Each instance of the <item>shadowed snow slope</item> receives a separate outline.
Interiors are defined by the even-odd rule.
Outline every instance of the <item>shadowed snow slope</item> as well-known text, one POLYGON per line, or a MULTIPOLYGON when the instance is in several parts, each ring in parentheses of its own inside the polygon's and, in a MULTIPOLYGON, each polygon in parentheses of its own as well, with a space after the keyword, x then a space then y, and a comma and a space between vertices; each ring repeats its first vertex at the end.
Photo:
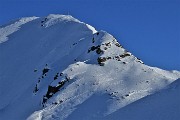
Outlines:
MULTIPOLYGON (((156 113, 149 110, 154 109, 157 104, 157 101, 164 99, 164 93, 170 94, 175 91, 179 94, 179 87, 174 87, 174 91, 167 89, 163 92, 155 93, 172 83, 178 86, 179 82, 175 82, 180 76, 180 72, 176 71, 167 71, 145 65, 142 61, 123 48, 112 35, 104 31, 96 31, 93 27, 78 20, 68 15, 52 15, 42 18, 35 17, 23 18, 0 28, 0 113, 0 118, 4 120, 22 120, 26 119, 31 120, 65 120, 84 120, 115 119, 130 120, 126 115, 130 115, 137 114, 137 119, 144 119, 145 117, 139 116, 143 109, 148 112, 147 117, 156 113), (146 105, 146 102, 150 102, 150 106, 146 105), (144 108, 140 110, 139 106, 144 106, 144 108)), ((176 104, 180 105, 172 99, 167 99, 171 107, 176 104)), ((166 110, 167 116, 171 116, 175 109, 166 110)), ((159 119, 159 116, 153 115, 153 120, 159 119)), ((167 95, 170 97, 174 95, 167 95)))
POLYGON ((167 89, 161 90, 161 91, 157 93, 146 97, 123 108, 110 115, 103 119, 106 120, 119 120, 118 118, 122 119, 123 120, 178 120, 180 117, 180 102, 179 104, 180 98, 179 94, 180 92, 180 79, 178 79, 170 85, 169 85, 167 89))

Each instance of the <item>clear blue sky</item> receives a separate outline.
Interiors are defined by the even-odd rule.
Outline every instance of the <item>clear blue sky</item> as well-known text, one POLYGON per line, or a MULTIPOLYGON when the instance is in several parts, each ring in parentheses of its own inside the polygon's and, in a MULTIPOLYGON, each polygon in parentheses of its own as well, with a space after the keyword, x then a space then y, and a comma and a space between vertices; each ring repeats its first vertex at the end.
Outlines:
POLYGON ((174 70, 172 69, 180 70, 180 0, 0 0, 0 25, 7 23, 11 20, 21 17, 28 16, 46 16, 51 13, 58 14, 70 14, 75 17, 82 21, 92 25, 99 30, 104 30, 112 34, 127 50, 131 52, 136 56, 144 61, 146 65, 155 66, 169 70, 174 70))

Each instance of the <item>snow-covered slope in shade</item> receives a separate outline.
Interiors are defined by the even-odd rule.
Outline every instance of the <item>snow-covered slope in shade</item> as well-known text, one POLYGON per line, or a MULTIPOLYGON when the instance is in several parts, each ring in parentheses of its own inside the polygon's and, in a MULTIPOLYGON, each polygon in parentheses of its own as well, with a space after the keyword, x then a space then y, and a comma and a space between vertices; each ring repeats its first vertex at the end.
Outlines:
POLYGON ((180 116, 180 105, 179 100, 180 102, 180 95, 179 97, 180 91, 180 79, 178 79, 167 87, 167 88, 160 91, 155 94, 148 96, 123 108, 104 118, 102 119, 105 120, 119 120, 118 118, 122 119, 123 120, 179 120, 180 116))
POLYGON ((1 39, 0 49, 0 118, 7 120, 13 120, 15 119, 22 120, 26 119, 31 120, 50 120, 55 119, 59 120, 68 119, 66 120, 76 119, 81 120, 104 119, 123 109, 127 106, 140 99, 156 92, 162 89, 180 77, 180 72, 176 71, 167 71, 145 65, 144 63, 122 47, 112 35, 104 31, 96 31, 93 27, 78 20, 68 15, 53 15, 53 14, 43 18, 37 18, 37 17, 22 19, 18 22, 13 23, 4 27, 0 28, 0 41, 1 39))

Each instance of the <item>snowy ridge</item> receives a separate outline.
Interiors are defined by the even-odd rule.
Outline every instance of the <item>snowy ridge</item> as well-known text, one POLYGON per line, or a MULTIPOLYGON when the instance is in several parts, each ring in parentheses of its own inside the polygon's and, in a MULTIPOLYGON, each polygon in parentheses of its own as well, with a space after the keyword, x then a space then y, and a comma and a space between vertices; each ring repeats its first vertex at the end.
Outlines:
POLYGON ((52 15, 41 18, 34 17, 30 19, 22 20, 8 26, 0 28, 0 40, 7 44, 0 43, 0 48, 0 98, 0 118, 8 120, 16 119, 21 120, 27 119, 30 120, 65 120, 83 120, 118 119, 120 118, 111 118, 111 116, 122 109, 147 96, 155 93, 177 80, 180 76, 180 72, 176 71, 167 71, 145 65, 141 60, 137 58, 128 51, 111 35, 104 31, 97 31, 93 27, 74 18, 68 15, 52 15))
POLYGON ((28 18, 23 18, 14 23, 7 26, 3 28, 0 28, 0 43, 2 43, 8 40, 8 37, 6 36, 8 36, 16 31, 20 28, 20 26, 26 23, 38 18, 39 17, 26 17, 28 18))
MULTIPOLYGON (((45 27, 49 27, 53 25, 55 25, 61 22, 66 22, 64 23, 69 22, 76 22, 80 23, 80 21, 76 19, 69 15, 59 15, 51 14, 47 16, 44 21, 45 23, 45 27)), ((43 21, 42 22, 43 24, 43 21)))
POLYGON ((92 29, 93 34, 98 32, 96 30, 96 29, 90 25, 88 24, 85 25, 88 27, 91 31, 92 29))

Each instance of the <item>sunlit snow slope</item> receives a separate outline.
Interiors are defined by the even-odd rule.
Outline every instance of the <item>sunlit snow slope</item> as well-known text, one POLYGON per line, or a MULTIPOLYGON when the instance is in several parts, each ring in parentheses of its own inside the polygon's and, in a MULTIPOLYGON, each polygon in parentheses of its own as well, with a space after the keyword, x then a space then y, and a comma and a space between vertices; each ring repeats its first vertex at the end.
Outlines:
MULTIPOLYGON (((44 18, 32 17, 23 18, 4 26, 0 26, 0 119, 5 120, 65 120, 103 120, 107 119, 112 120, 132 120, 124 116, 121 118, 120 114, 126 114, 131 115, 135 110, 137 115, 138 113, 139 107, 147 111, 146 100, 153 99, 155 101, 159 99, 157 94, 155 99, 146 96, 155 94, 162 89, 167 88, 168 85, 172 83, 171 87, 180 83, 173 84, 180 76, 180 72, 176 71, 167 71, 145 65, 142 61, 123 48, 112 35, 104 31, 96 31, 93 27, 78 20, 68 15, 50 15, 44 18), (134 105, 137 101, 140 105, 134 105), (141 107, 145 105, 145 109, 141 107), (133 108, 130 112, 126 112, 133 108)), ((167 112, 168 116, 173 116, 172 112, 167 112)), ((150 100, 150 104, 153 106, 157 105, 150 100)), ((173 88, 179 95, 179 89, 173 88)), ((171 92, 166 92, 166 94, 171 94, 171 92)), ((153 112, 147 115, 151 116, 153 112)), ((154 120, 157 118, 153 116, 154 120)), ((169 102, 174 102, 170 100, 169 102)))

